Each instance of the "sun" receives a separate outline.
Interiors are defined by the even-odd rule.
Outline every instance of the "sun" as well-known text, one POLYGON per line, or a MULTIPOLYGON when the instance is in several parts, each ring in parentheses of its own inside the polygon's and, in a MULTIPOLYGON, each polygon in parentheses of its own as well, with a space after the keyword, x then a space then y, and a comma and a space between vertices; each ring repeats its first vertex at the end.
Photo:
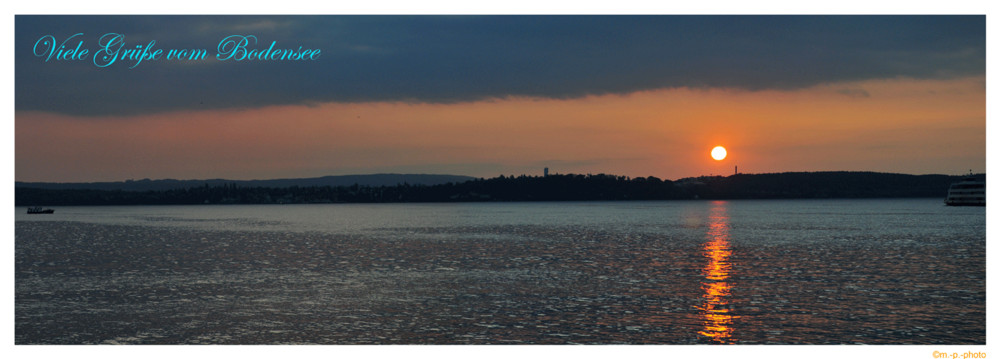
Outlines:
POLYGON ((711 150, 711 154, 712 158, 718 161, 720 161, 726 158, 727 154, 727 152, 725 148, 721 146, 716 146, 711 150))

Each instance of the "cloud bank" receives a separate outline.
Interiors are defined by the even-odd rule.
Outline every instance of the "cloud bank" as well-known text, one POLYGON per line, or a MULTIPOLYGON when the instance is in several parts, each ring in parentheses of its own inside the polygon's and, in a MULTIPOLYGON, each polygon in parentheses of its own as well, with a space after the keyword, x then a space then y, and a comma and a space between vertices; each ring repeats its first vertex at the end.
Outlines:
MULTIPOLYGON (((761 90, 794 90, 822 84, 895 78, 951 79, 985 74, 985 16, 28 16, 15 17, 15 105, 17 111, 41 111, 80 116, 126 116, 161 112, 251 108, 276 105, 378 102, 453 103, 515 97, 562 99, 670 88, 761 90), (33 45, 46 34, 61 41, 79 32, 85 46, 96 48, 100 35, 111 32, 124 34, 126 48, 155 41, 158 48, 199 48, 209 50, 209 59, 197 61, 147 61, 131 69, 126 66, 97 67, 86 61, 47 61, 33 53, 33 45), (220 40, 233 34, 257 36, 261 48, 276 40, 278 46, 321 49, 319 60, 291 62, 273 61, 222 62, 211 59, 220 40)), ((845 95, 864 96, 853 90, 845 95)))

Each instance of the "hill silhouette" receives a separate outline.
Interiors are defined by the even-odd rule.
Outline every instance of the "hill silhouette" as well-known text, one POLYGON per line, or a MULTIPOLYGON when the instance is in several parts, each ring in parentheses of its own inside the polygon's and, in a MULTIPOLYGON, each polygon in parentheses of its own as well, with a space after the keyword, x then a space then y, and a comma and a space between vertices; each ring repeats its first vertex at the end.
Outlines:
MULTIPOLYGON (((124 190, 35 188, 23 183, 15 188, 15 204, 20 206, 201 204, 336 203, 441 202, 625 200, 832 198, 878 198, 931 197, 944 198, 951 183, 959 181, 966 176, 896 174, 869 172, 792 172, 768 174, 743 174, 690 178, 673 181, 650 177, 630 177, 601 174, 500 177, 429 185, 405 183, 392 185, 360 185, 268 186, 249 186, 236 181, 220 184, 203 183, 199 186, 161 190, 132 191, 124 190)), ((985 173, 976 176, 984 179, 985 173)))
POLYGON ((370 174, 368 175, 346 175, 309 178, 258 180, 236 180, 220 179, 188 180, 166 179, 152 180, 148 179, 113 182, 62 183, 44 182, 15 182, 15 188, 58 189, 74 189, 140 191, 157 191, 207 186, 219 186, 233 184, 243 187, 271 187, 280 188, 297 186, 301 187, 320 186, 350 186, 356 184, 364 186, 393 186, 405 183, 413 185, 434 185, 452 182, 459 183, 474 179, 476 177, 451 175, 421 174, 370 174))
MULTIPOLYGON (((679 181, 680 187, 687 187, 686 193, 704 198, 731 199, 801 198, 887 198, 910 197, 945 197, 950 184, 969 176, 929 175, 914 175, 872 172, 789 172, 766 174, 738 174, 725 177, 702 177, 679 181)), ((985 178, 984 173, 976 176, 985 178)))

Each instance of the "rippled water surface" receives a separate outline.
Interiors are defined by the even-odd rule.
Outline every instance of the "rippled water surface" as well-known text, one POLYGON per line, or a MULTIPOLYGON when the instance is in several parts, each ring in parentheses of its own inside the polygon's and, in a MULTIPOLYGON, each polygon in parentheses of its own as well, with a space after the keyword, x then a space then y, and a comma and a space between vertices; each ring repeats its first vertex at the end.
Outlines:
POLYGON ((876 344, 985 344, 985 208, 945 208, 938 199, 898 200, 682 201, 649 202, 212 206, 64 207, 49 215, 29 215, 17 207, 15 230, 15 343, 269 344, 288 343, 342 344, 391 343, 472 344, 583 343, 729 344, 857 343, 876 344))

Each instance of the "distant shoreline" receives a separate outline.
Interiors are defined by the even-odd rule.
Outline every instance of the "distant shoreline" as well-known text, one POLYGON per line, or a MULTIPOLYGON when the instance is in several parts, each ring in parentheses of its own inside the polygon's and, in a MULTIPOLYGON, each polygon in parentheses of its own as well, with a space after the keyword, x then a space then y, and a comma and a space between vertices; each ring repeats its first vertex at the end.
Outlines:
MULTIPOLYGON (((179 188, 160 190, 143 190, 68 188, 64 189, 38 188, 26 183, 15 184, 15 206, 224 204, 374 203, 498 202, 663 200, 708 199, 807 199, 838 198, 944 198, 950 184, 969 176, 914 175, 868 172, 792 172, 768 174, 738 174, 727 176, 707 176, 670 181, 652 177, 631 177, 608 175, 565 175, 501 177, 432 184, 414 184, 407 182, 394 185, 321 185, 305 186, 295 185, 293 180, 281 180, 293 184, 285 187, 246 185, 236 181, 179 188)), ((984 179, 985 174, 973 175, 984 179)))

